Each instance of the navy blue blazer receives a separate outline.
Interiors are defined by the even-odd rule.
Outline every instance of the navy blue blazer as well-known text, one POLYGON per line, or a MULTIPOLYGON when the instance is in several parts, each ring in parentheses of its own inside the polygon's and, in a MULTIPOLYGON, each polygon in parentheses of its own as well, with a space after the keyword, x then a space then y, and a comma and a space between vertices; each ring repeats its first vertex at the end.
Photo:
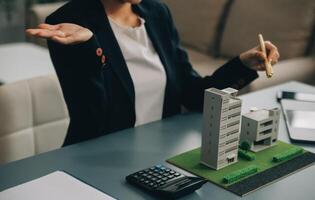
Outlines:
MULTIPOLYGON (((61 85, 70 116, 70 123, 64 145, 68 145, 134 126, 135 122, 135 95, 133 83, 121 51, 100 0, 73 0, 62 7, 46 18, 46 23, 50 24, 67 23, 74 23, 90 29, 94 34, 92 38, 85 43, 65 46, 48 40, 48 45, 51 57, 61 85)), ((214 87, 221 89, 228 87, 241 88, 257 78, 257 73, 243 65, 238 57, 231 60, 214 72, 211 76, 201 77, 193 69, 189 61, 187 54, 180 44, 179 37, 169 10, 166 5, 156 0, 144 0, 138 5, 133 5, 133 11, 146 20, 145 25, 149 36, 161 60, 166 72, 167 80, 163 111, 163 118, 175 115, 180 113, 182 105, 191 110, 202 111, 204 89, 214 87)))

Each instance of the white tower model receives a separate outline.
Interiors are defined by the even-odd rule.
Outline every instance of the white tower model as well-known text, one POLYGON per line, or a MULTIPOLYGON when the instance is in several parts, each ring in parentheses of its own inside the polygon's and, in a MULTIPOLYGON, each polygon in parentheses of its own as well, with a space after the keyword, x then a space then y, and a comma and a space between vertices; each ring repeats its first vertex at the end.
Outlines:
POLYGON ((201 153, 201 163, 207 166, 217 170, 237 162, 238 150, 240 131, 241 107, 241 100, 236 97, 238 91, 232 88, 227 88, 223 90, 219 90, 215 88, 211 88, 206 90, 205 89, 204 99, 203 122, 202 142, 201 153))

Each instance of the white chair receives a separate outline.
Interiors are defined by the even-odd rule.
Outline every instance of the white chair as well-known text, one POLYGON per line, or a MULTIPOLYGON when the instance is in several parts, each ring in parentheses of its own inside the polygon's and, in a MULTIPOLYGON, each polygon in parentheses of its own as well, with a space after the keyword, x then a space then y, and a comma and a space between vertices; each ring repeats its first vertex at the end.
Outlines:
POLYGON ((4 85, 0 86, 0 164, 20 159, 59 148, 63 143, 67 130, 69 122, 69 118, 67 108, 56 75, 47 75, 4 85))

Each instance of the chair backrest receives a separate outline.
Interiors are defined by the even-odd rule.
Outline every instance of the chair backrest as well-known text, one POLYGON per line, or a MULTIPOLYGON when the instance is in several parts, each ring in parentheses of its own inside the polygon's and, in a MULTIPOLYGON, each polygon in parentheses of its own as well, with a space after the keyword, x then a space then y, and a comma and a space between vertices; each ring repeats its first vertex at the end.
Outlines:
POLYGON ((186 45, 204 53, 214 53, 216 46, 218 30, 217 30, 221 23, 222 14, 225 12, 227 0, 216 1, 216 0, 163 0, 167 4, 171 11, 171 13, 175 22, 181 38, 181 42, 186 45))
POLYGON ((69 120, 67 108, 56 75, 47 75, 4 85, 0 86, 0 164, 20 159, 40 153, 55 149, 61 147, 67 131, 69 120))
POLYGON ((294 0, 263 0, 244 0, 240 1, 234 1, 229 13, 229 15, 225 25, 220 48, 220 55, 229 57, 237 55, 257 44, 257 35, 262 32, 265 40, 271 40, 278 48, 281 55, 281 60, 304 56, 310 53, 314 45, 315 29, 315 0, 302 0, 298 1, 294 0))
POLYGON ((298 1, 294 0, 262 0, 224 0, 220 1, 212 0, 163 0, 170 8, 182 40, 184 44, 209 55, 223 57, 233 57, 244 51, 258 44, 257 34, 261 32, 266 40, 270 40, 278 46, 282 60, 297 57, 308 55, 312 50, 315 51, 315 0, 302 0, 298 1))

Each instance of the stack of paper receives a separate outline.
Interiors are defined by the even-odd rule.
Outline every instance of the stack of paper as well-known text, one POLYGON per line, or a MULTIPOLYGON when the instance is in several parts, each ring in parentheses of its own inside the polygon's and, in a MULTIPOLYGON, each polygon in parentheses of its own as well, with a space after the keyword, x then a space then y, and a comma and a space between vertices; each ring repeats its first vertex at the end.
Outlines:
POLYGON ((66 200, 86 200, 90 199, 97 200, 113 200, 115 199, 90 186, 69 175, 61 171, 57 171, 42 177, 34 180, 14 187, 8 189, 0 193, 0 199, 3 200, 66 200))

